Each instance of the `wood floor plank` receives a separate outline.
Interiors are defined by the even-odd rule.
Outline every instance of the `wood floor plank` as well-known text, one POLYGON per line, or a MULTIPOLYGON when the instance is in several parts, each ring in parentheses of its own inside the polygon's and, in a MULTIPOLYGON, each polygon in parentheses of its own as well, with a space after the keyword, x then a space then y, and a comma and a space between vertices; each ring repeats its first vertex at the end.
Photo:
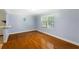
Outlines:
POLYGON ((79 49, 79 46, 77 46, 68 42, 62 40, 48 35, 37 31, 30 31, 32 32, 28 32, 16 34, 10 35, 7 43, 3 44, 3 47, 1 48, 6 49, 79 49))

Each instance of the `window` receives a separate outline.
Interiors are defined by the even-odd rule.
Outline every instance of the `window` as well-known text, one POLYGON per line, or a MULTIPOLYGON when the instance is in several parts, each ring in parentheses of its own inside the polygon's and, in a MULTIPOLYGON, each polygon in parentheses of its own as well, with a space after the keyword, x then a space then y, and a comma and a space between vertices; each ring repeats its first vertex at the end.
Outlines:
POLYGON ((42 16, 41 19, 42 23, 42 27, 49 28, 54 26, 54 16, 49 15, 47 16, 42 16))

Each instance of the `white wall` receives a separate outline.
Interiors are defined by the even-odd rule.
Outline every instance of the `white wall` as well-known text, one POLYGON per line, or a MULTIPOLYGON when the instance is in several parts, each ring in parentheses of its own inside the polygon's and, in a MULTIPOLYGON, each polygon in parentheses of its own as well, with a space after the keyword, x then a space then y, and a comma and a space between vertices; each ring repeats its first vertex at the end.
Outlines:
POLYGON ((5 10, 1 9, 0 10, 0 26, 6 25, 2 22, 2 20, 6 20, 6 14, 5 10))
MULTIPOLYGON (((0 26, 5 26, 6 24, 2 22, 2 20, 6 20, 6 14, 5 10, 1 9, 0 10, 0 26)), ((3 29, 0 28, 0 35, 3 35, 3 29)))

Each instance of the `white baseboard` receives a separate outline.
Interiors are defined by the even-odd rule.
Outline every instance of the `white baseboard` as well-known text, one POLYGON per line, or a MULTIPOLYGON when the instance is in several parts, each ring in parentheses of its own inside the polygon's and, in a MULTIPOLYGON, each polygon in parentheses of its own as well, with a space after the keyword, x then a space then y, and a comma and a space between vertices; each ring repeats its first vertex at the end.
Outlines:
POLYGON ((37 30, 34 28, 32 28, 25 31, 22 31, 10 33, 10 34, 14 34, 18 33, 27 32, 37 30))
POLYGON ((49 35, 57 38, 65 41, 73 44, 79 46, 79 43, 74 42, 70 40, 57 36, 46 32, 44 32, 40 30, 38 30, 38 31, 49 35))
POLYGON ((33 30, 27 30, 29 31, 25 31, 15 32, 9 34, 12 34, 23 33, 24 32, 35 31, 33 30))

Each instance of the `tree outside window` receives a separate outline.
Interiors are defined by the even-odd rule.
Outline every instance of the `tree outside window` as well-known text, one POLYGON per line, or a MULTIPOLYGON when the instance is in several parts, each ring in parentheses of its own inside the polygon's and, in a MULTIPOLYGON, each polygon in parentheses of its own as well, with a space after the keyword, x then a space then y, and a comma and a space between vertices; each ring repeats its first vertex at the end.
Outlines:
POLYGON ((49 16, 51 15, 47 16, 42 16, 41 19, 42 23, 42 27, 48 28, 53 27, 54 27, 54 16, 49 16))

